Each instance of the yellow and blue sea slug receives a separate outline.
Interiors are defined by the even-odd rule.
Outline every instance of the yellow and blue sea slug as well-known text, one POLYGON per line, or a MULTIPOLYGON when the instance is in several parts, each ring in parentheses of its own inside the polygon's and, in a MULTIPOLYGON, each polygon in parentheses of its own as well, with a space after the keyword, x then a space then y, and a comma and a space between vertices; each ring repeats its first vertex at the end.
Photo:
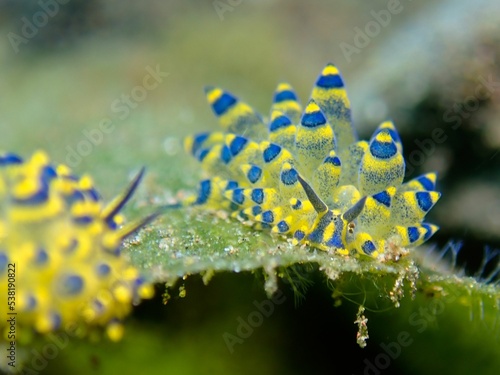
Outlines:
POLYGON ((3 340, 9 341, 10 327, 6 317, 15 315, 16 323, 15 338, 24 342, 34 335, 43 335, 60 330, 70 329, 83 335, 103 328, 112 340, 118 340, 123 333, 122 321, 131 310, 133 304, 153 296, 153 286, 145 280, 120 251, 122 240, 152 219, 154 215, 126 224, 119 212, 138 186, 144 171, 140 172, 124 192, 109 204, 104 204, 88 175, 77 177, 67 166, 51 164, 45 152, 37 152, 25 160, 13 153, 0 153, 0 289, 2 318, 0 325, 3 340))
POLYGON ((201 206, 208 209, 221 209, 229 211, 243 222, 290 238, 294 244, 307 244, 315 248, 344 255, 365 255, 378 259, 390 258, 396 249, 406 249, 420 245, 438 230, 437 226, 422 221, 440 197, 440 193, 435 191, 436 173, 427 173, 404 183, 405 165, 400 138, 392 121, 383 122, 375 131, 369 141, 358 140, 352 125, 350 103, 339 70, 332 64, 328 64, 322 71, 313 88, 310 99, 303 109, 292 86, 281 82, 275 91, 268 121, 247 104, 225 90, 215 87, 206 87, 207 99, 222 127, 221 131, 200 133, 185 139, 185 149, 200 162, 207 178, 201 181, 197 195, 186 199, 182 204, 201 206))

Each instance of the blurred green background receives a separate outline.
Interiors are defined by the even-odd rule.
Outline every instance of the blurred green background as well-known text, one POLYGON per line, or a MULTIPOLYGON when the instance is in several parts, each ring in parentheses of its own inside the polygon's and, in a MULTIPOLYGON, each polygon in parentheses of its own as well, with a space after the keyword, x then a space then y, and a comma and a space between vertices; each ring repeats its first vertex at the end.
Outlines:
MULTIPOLYGON (((428 218, 442 227, 432 241, 441 248, 451 239, 464 240, 459 261, 469 274, 477 270, 484 246, 500 247, 500 4, 494 0, 471 2, 465 0, 415 1, 264 1, 260 0, 184 1, 83 0, 45 1, 0 0, 0 148, 27 156, 37 149, 45 149, 56 162, 69 162, 77 173, 91 173, 104 197, 109 198, 118 193, 140 166, 147 166, 147 182, 138 193, 139 203, 163 203, 171 200, 179 189, 193 189, 199 177, 199 168, 182 150, 182 137, 197 131, 216 129, 217 124, 205 100, 202 88, 209 83, 225 87, 266 115, 277 83, 290 82, 305 102, 315 79, 327 61, 335 63, 344 75, 359 136, 367 139, 381 121, 393 118, 403 140, 408 166, 407 179, 435 169, 439 172, 438 186, 443 196, 428 218), (149 90, 140 90, 151 70, 161 72, 157 86, 149 90), (432 141, 434 129, 441 129, 447 140, 432 141), (94 136, 90 149, 78 145, 94 136)), ((379 344, 393 342, 401 331, 408 331, 412 341, 380 374, 467 373, 493 374, 498 368, 491 357, 499 348, 498 325, 491 329, 474 316, 467 327, 453 326, 456 312, 447 311, 421 333, 407 320, 416 306, 404 305, 408 315, 391 310, 370 315, 370 338, 365 349, 356 346, 355 304, 345 303, 336 308, 326 283, 316 271, 307 271, 312 284, 298 303, 289 284, 279 283, 286 299, 231 355, 222 334, 236 332, 239 317, 245 319, 255 308, 253 302, 265 300, 262 276, 250 274, 217 274, 207 287, 196 275, 185 282, 187 297, 173 296, 166 306, 161 303, 164 288, 159 284, 157 298, 139 305, 128 323, 125 339, 116 345, 105 342, 91 344, 73 340, 41 373, 48 374, 85 373, 250 374, 303 373, 376 374, 366 367, 383 351, 379 344), (465 333, 484 337, 485 348, 466 344, 465 333), (468 356, 454 359, 457 352, 468 356)))

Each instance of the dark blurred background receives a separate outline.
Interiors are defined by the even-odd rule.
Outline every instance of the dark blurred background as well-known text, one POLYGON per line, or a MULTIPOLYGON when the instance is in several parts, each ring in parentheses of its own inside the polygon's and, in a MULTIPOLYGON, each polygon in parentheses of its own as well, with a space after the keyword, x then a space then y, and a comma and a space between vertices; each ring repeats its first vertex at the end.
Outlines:
MULTIPOLYGON (((494 0, 470 2, 465 0, 413 1, 298 1, 227 0, 217 1, 47 0, 43 1, 0 0, 0 148, 28 154, 38 147, 49 150, 55 159, 65 160, 68 145, 74 145, 82 138, 81 130, 110 114, 110 103, 143 79, 145 66, 159 66, 169 74, 165 84, 149 94, 147 102, 120 124, 124 131, 114 135, 78 166, 78 171, 91 171, 107 192, 106 181, 115 180, 122 167, 140 162, 161 169, 165 161, 162 140, 177 139, 198 130, 214 129, 217 125, 204 101, 202 89, 205 84, 217 84, 232 91, 267 115, 274 86, 283 79, 291 83, 305 103, 318 73, 327 62, 334 62, 343 74, 352 104, 354 119, 360 138, 368 138, 381 120, 393 119, 403 140, 408 179, 429 171, 438 171, 438 189, 443 196, 427 218, 441 227, 430 245, 442 249, 451 239, 464 242, 459 261, 471 275, 478 269, 485 245, 500 249, 500 2, 494 0), (104 163, 108 171, 100 172, 98 166, 104 163)), ((360 354, 355 344, 351 312, 344 314, 333 307, 329 290, 317 279, 302 305, 296 306, 289 288, 286 306, 265 325, 275 325, 264 340, 271 355, 279 357, 275 370, 290 373, 361 373, 363 358, 380 350, 372 344, 360 354), (353 353, 359 361, 327 361, 331 352, 336 352, 335 358, 343 357, 353 353), (343 338, 334 349, 321 344, 324 337, 335 343, 336 335, 343 338)), ((135 317, 140 321, 158 320, 175 328, 177 318, 190 325, 189 311, 202 311, 210 316, 241 293, 249 297, 223 309, 251 309, 252 299, 263 298, 252 276, 224 275, 206 287, 194 280, 190 288, 197 299, 173 299, 171 311, 158 310, 152 302, 140 306, 135 317), (241 286, 226 288, 227 283, 241 286)), ((383 373, 419 373, 405 369, 405 363, 399 362, 383 373)), ((195 177, 179 182, 194 187, 195 177)), ((273 373, 272 366, 261 371, 273 373)), ((377 337, 385 337, 379 327, 377 337)))

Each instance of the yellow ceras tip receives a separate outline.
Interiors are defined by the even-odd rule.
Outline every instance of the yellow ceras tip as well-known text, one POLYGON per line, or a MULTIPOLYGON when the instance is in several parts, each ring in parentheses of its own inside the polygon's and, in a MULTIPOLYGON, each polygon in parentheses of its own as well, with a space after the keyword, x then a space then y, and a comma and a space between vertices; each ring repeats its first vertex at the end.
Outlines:
POLYGON ((209 104, 213 104, 214 103, 223 95, 224 91, 224 90, 221 89, 216 87, 207 87, 206 90, 206 94, 209 104))
POLYGON ((322 77, 323 76, 332 75, 336 75, 340 74, 340 73, 337 67, 332 63, 328 63, 323 69, 321 72, 322 77))
POLYGON ((379 127, 381 129, 385 129, 396 130, 394 123, 392 121, 388 120, 381 123, 379 127))
POLYGON ((393 140, 389 132, 387 131, 381 131, 375 136, 375 140, 379 142, 386 143, 393 142, 393 140))
POLYGON ((276 89, 277 92, 288 91, 293 91, 293 89, 291 85, 285 82, 281 82, 283 83, 279 83, 276 89))
POLYGON ((321 111, 319 106, 317 104, 312 98, 308 103, 305 109, 305 113, 308 114, 321 111))

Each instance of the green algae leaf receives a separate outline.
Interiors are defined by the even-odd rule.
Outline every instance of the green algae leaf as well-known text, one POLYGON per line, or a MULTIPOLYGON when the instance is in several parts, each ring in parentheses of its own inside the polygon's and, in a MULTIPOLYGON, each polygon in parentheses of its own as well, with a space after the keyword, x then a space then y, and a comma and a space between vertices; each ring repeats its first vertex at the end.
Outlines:
POLYGON ((169 212, 130 239, 125 242, 124 246, 131 258, 132 263, 140 269, 151 281, 172 284, 179 278, 195 274, 205 274, 210 275, 214 272, 225 271, 235 272, 264 270, 268 277, 269 293, 276 289, 276 279, 280 269, 297 264, 316 263, 329 279, 335 280, 344 272, 362 275, 391 275, 395 281, 403 275, 409 279, 414 279, 417 270, 410 258, 404 258, 397 262, 382 263, 372 260, 341 256, 305 246, 294 246, 284 238, 250 228, 231 218, 226 217, 223 212, 210 212, 192 208, 185 208, 169 212))

